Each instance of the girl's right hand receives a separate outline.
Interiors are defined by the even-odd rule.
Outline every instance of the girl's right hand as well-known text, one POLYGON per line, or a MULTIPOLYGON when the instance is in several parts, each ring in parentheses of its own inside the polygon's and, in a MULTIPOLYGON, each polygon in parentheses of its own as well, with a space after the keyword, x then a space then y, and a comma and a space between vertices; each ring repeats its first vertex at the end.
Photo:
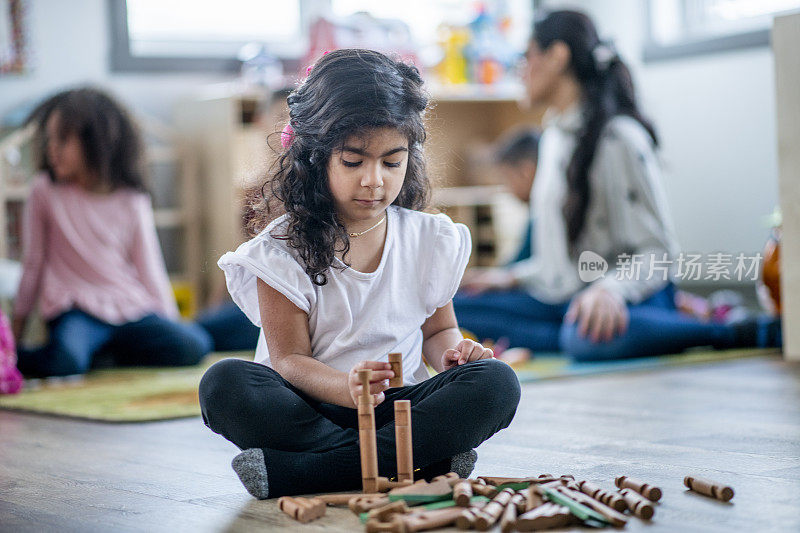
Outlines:
POLYGON ((348 375, 348 385, 351 398, 355 407, 358 407, 358 399, 362 392, 362 387, 358 375, 358 371, 364 369, 371 369, 372 373, 370 381, 370 393, 373 398, 373 405, 377 405, 383 402, 385 398, 384 391, 389 388, 388 380, 394 376, 391 366, 388 362, 368 361, 362 361, 354 366, 350 371, 348 375))

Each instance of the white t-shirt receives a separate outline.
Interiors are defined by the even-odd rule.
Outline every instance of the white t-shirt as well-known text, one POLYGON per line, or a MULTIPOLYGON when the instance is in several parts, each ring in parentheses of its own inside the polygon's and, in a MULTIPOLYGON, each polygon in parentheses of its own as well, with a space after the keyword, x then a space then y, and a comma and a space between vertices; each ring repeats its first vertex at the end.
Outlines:
MULTIPOLYGON (((333 267, 327 271, 327 284, 319 286, 312 283, 296 250, 288 246, 287 242, 271 235, 286 235, 286 215, 275 220, 257 236, 222 256, 218 263, 226 275, 227 286, 232 298, 254 324, 261 327, 261 322, 256 283, 258 277, 278 291, 308 315, 312 354, 314 358, 340 371, 347 372, 357 363, 364 360, 388 360, 388 353, 403 353, 403 372, 405 384, 414 384, 427 379, 428 374, 422 359, 422 325, 436 310, 449 302, 457 290, 471 251, 471 241, 468 227, 457 224, 444 214, 434 215, 391 206, 387 210, 387 233, 381 261, 376 271, 369 273, 333 267)), ((268 349, 262 328, 256 351, 255 361, 270 366, 268 349)), ((344 265, 336 258, 337 266, 344 265)))

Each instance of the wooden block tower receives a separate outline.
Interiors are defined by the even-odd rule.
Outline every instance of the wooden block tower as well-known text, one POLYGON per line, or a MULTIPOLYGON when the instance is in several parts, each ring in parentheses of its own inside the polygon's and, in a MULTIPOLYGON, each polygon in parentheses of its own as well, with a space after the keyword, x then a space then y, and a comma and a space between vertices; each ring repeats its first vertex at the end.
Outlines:
POLYGON ((372 370, 368 369, 358 370, 358 375, 362 388, 362 393, 359 398, 358 405, 359 435, 363 493, 376 493, 378 489, 378 472, 375 416, 372 396, 370 392, 370 382, 372 370))
POLYGON ((394 402, 395 424, 397 468, 397 480, 401 482, 406 481, 413 481, 413 453, 411 427, 411 409, 410 400, 398 400, 394 402))

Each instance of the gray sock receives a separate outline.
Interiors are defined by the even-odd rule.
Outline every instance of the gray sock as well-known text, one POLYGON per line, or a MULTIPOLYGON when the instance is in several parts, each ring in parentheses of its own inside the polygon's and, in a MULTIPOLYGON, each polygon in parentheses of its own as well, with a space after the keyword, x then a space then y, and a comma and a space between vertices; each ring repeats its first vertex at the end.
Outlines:
POLYGON ((263 451, 258 448, 245 449, 232 460, 231 466, 238 476, 240 480, 250 494, 259 499, 268 499, 268 493, 267 473, 263 451))
POLYGON ((471 450, 457 454, 451 458, 451 463, 450 470, 458 474, 462 478, 467 479, 474 469, 477 459, 477 454, 476 450, 472 449, 471 450))

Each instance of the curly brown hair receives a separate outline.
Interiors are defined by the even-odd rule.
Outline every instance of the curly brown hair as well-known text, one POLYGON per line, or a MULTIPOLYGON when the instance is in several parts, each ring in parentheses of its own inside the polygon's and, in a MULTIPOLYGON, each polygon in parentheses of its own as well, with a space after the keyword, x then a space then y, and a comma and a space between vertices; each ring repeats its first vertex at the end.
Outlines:
POLYGON ((395 128, 408 138, 408 163, 404 183, 393 205, 416 210, 425 209, 431 192, 423 154, 423 146, 426 136, 423 120, 429 99, 423 88, 423 81, 417 68, 374 51, 359 49, 342 49, 325 54, 314 66, 307 79, 287 97, 293 134, 291 143, 277 160, 261 190, 262 200, 251 221, 251 229, 261 229, 279 208, 284 210, 288 219, 287 234, 272 236, 287 240, 290 247, 298 250, 307 274, 316 285, 325 285, 327 281, 326 271, 334 264, 335 252, 342 251, 345 263, 350 246, 348 234, 337 215, 328 182, 327 165, 332 153, 343 146, 348 136, 363 135, 376 128, 387 127, 395 128))
POLYGON ((103 91, 94 88, 86 87, 60 92, 50 97, 36 107, 26 121, 37 125, 38 166, 55 181, 53 170, 47 158, 47 138, 45 126, 52 114, 59 113, 59 135, 63 137, 74 134, 78 137, 88 166, 96 173, 100 181, 99 185, 110 190, 129 188, 147 193, 143 160, 143 145, 141 136, 134 122, 124 107, 103 91))

